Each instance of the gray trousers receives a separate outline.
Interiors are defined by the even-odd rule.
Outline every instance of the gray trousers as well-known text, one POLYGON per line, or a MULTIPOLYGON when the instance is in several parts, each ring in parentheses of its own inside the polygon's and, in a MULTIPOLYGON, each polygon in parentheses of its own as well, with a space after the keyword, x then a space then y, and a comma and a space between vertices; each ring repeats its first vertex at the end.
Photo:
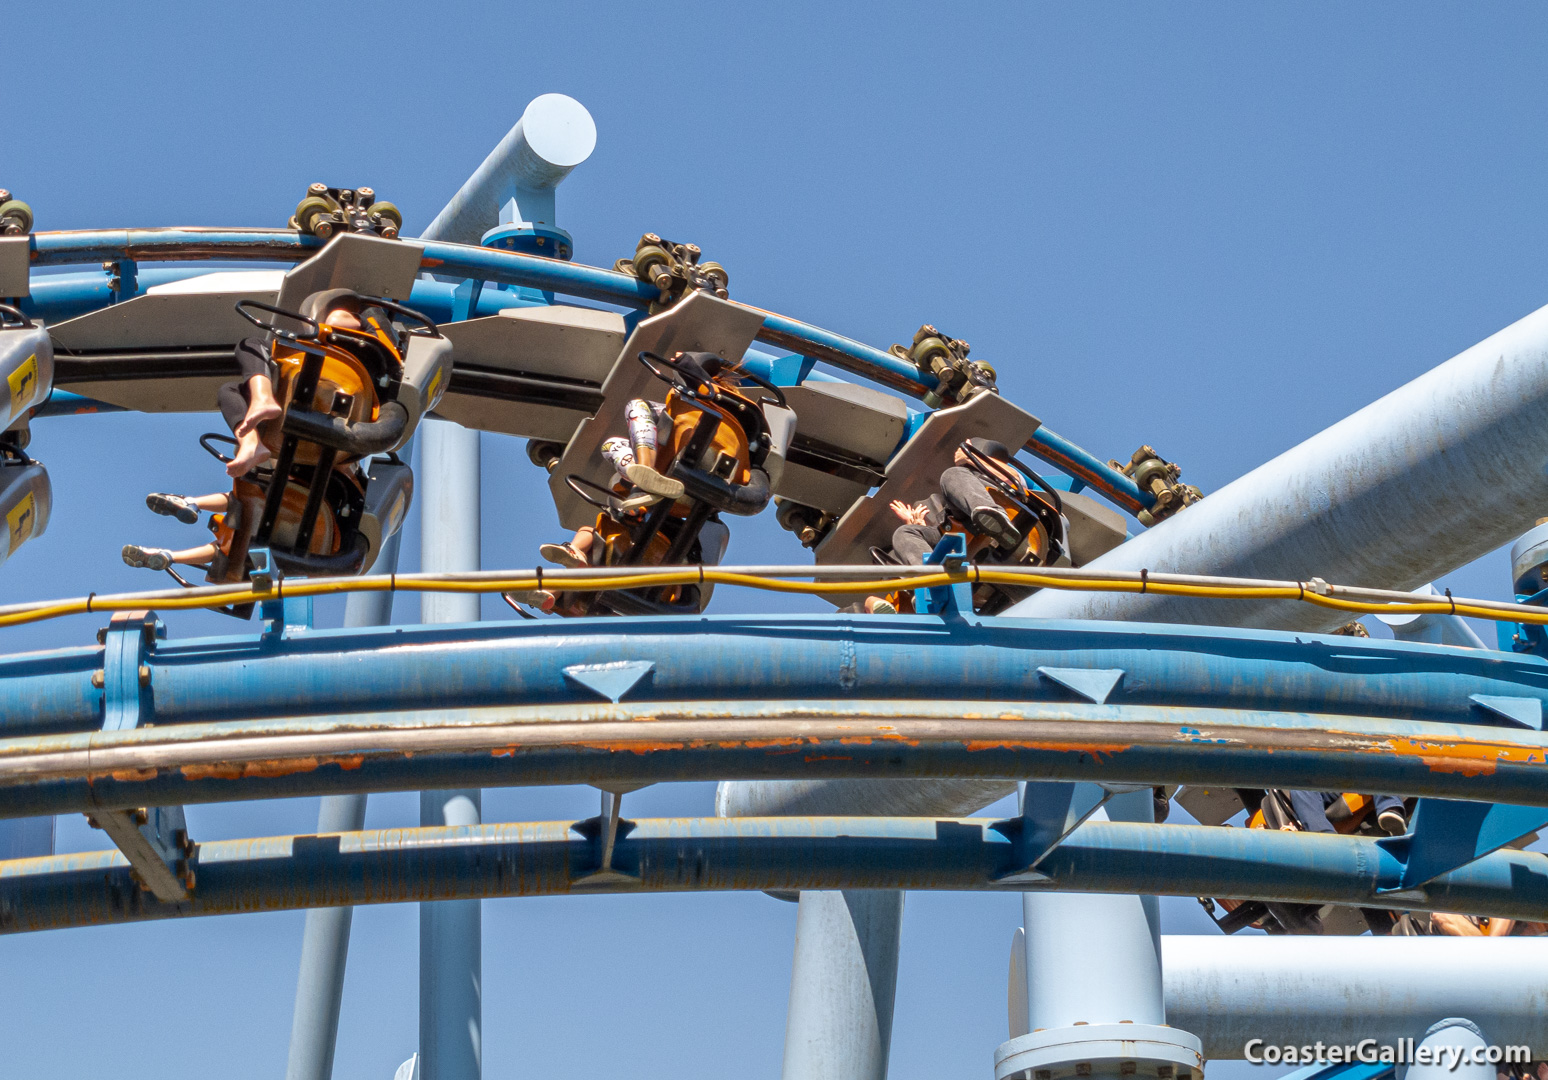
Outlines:
MULTIPOLYGON (((939 478, 942 500, 955 516, 964 521, 969 520, 973 511, 986 506, 997 506, 982 478, 970 468, 954 466, 945 470, 939 478)), ((922 565, 926 557, 942 539, 942 529, 928 525, 903 524, 895 530, 892 539, 893 552, 905 563, 922 565)))

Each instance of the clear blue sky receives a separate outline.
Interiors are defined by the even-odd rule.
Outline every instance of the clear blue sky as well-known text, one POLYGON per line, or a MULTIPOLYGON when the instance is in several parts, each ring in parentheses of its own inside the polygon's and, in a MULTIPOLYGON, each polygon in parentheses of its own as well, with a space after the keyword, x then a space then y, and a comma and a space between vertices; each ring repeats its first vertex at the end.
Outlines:
MULTIPOLYGON (((371 185, 404 208, 408 235, 423 227, 537 94, 558 90, 582 100, 598 122, 598 151, 559 191, 559 215, 584 263, 611 264, 646 230, 696 242, 730 269, 732 295, 885 347, 930 320, 997 366, 1005 393, 1104 458, 1150 441, 1208 492, 1548 301, 1547 7, 1524 4, 1077 5, 545 4, 208 5, 12 4, 6 13, 8 87, 0 182, 34 205, 40 229, 173 224, 281 226, 309 181, 371 185)), ((778 1077, 795 908, 758 895, 487 901, 484 905, 486 1077, 581 1078, 613 1066, 639 1077, 778 1077)), ((283 1071, 303 916, 286 913, 0 939, 7 1071, 17 1076, 276 1077, 283 1071)), ((147 586, 151 578, 118 562, 122 542, 177 542, 189 534, 143 510, 146 490, 211 491, 222 479, 193 441, 210 419, 112 416, 38 422, 32 451, 50 466, 57 501, 50 530, 0 569, 7 600, 147 586)), ((1004 1030, 1005 953, 1020 910, 1013 897, 914 893, 908 901, 891 1074, 897 1080, 986 1077, 1004 1030)), ((336 1076, 385 1079, 416 1044, 417 916, 411 907, 357 912, 336 1076)), ((484 565, 533 565, 535 545, 557 533, 550 504, 518 441, 485 437, 484 565)), ((314 801, 192 808, 196 839, 310 831, 314 801)), ((588 789, 486 792, 486 819, 562 819, 595 812, 588 789)), ((796 561, 801 550, 767 518, 735 528, 732 561, 796 561)), ((711 813, 709 786, 686 784, 630 796, 631 814, 711 813)), ((0 633, 0 652, 89 642, 99 619, 0 633)), ((1507 562, 1498 552, 1444 581, 1459 594, 1506 596, 1507 562)), ((416 822, 412 795, 374 798, 370 826, 416 822)), ((175 636, 232 631, 220 616, 171 616, 175 636)), ((61 821, 62 849, 99 848, 102 839, 76 820, 61 821)), ((1166 906, 1171 929, 1199 929, 1198 908, 1185 899, 1166 906)), ((721 592, 719 611, 768 605, 721 592)))

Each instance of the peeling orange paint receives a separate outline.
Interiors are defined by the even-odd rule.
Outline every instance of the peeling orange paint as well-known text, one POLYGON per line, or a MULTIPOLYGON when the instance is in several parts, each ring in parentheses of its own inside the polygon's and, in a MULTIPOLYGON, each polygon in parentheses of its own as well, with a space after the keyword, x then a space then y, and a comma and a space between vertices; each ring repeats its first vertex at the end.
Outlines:
POLYGON ((185 779, 192 781, 208 779, 239 779, 255 777, 277 778, 300 773, 316 771, 323 764, 317 757, 301 757, 292 759, 272 759, 242 763, 236 762, 225 762, 183 766, 180 770, 185 779))

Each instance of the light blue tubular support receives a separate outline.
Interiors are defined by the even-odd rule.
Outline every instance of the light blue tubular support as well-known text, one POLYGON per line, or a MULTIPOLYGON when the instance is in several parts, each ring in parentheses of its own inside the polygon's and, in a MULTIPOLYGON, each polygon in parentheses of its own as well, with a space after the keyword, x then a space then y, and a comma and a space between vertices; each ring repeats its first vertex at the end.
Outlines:
POLYGON ((1481 1029, 1469 1019, 1453 1017, 1438 1021, 1427 1029, 1415 1048, 1413 1061, 1407 1069, 1404 1080, 1496 1080, 1496 1067, 1485 1055, 1491 1043, 1481 1029))
MULTIPOLYGON (((313 908, 307 913, 295 1004, 286 1080, 331 1080, 353 914, 353 907, 313 908)), ((319 834, 360 831, 364 826, 368 795, 364 793, 322 796, 317 829, 319 834)), ((349 594, 343 623, 347 627, 391 625, 393 592, 349 594)), ((377 572, 392 573, 396 570, 401 542, 401 529, 385 541, 376 565, 377 572)))
POLYGON ((800 895, 792 979, 781 1080, 886 1080, 895 997, 904 892, 894 890, 803 891, 800 895))
MULTIPOLYGON (((420 905, 420 1066, 423 1080, 478 1080, 481 1075, 481 939, 480 900, 470 899, 420 905)), ((429 420, 422 429, 420 478, 421 502, 422 569, 427 572, 460 573, 480 569, 480 434, 445 421, 429 420)), ((477 826, 480 822, 481 797, 478 788, 421 792, 421 826, 477 826)), ((427 594, 421 597, 422 622, 431 623, 471 623, 479 621, 480 597, 476 594, 427 594)))
MULTIPOLYGON (((1102 1078, 1202 1075, 1202 1045, 1195 1036, 1166 1026, 1158 900, 1152 895, 1088 895, 1040 890, 1023 894, 1028 1016, 1026 1034, 1005 1043, 995 1053, 995 1080, 1074 1075, 1084 1066, 1084 1075, 1102 1078)), ((1081 817, 1148 823, 1155 821, 1152 794, 1148 787, 1113 794, 1091 789, 1094 785, 1027 785, 1023 789, 1022 833, 1043 849, 1069 835, 1081 817)))
MULTIPOLYGON (((1210 1061, 1262 1056, 1262 1046, 1304 1046, 1319 1041, 1342 1047, 1372 1040, 1376 1047, 1405 1045, 1437 1018, 1466 1015, 1500 1045, 1527 1045, 1531 1061, 1548 1059, 1548 1027, 1542 1023, 1548 991, 1548 937, 1277 936, 1167 935, 1163 940, 1167 1019, 1170 1024, 1199 1035, 1210 1061)), ((1356 1071, 1340 1074, 1339 1080, 1360 1080, 1356 1071)), ((1379 1051, 1367 1046, 1363 1056, 1379 1058, 1379 1051)))
POLYGON ((594 151, 597 130, 591 116, 579 102, 562 94, 544 94, 530 102, 521 117, 424 232, 424 238, 478 246, 493 223, 555 229, 554 191, 558 184, 594 151))

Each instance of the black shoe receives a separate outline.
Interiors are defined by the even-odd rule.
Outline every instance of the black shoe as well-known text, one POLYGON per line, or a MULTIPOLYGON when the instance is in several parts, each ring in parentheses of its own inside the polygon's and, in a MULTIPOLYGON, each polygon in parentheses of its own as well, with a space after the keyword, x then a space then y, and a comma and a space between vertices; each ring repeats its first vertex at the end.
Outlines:
POLYGON ((983 507, 972 512, 972 524, 977 531, 993 540, 999 547, 1008 552, 1012 551, 1020 544, 1022 537, 1003 510, 998 507, 983 507))

